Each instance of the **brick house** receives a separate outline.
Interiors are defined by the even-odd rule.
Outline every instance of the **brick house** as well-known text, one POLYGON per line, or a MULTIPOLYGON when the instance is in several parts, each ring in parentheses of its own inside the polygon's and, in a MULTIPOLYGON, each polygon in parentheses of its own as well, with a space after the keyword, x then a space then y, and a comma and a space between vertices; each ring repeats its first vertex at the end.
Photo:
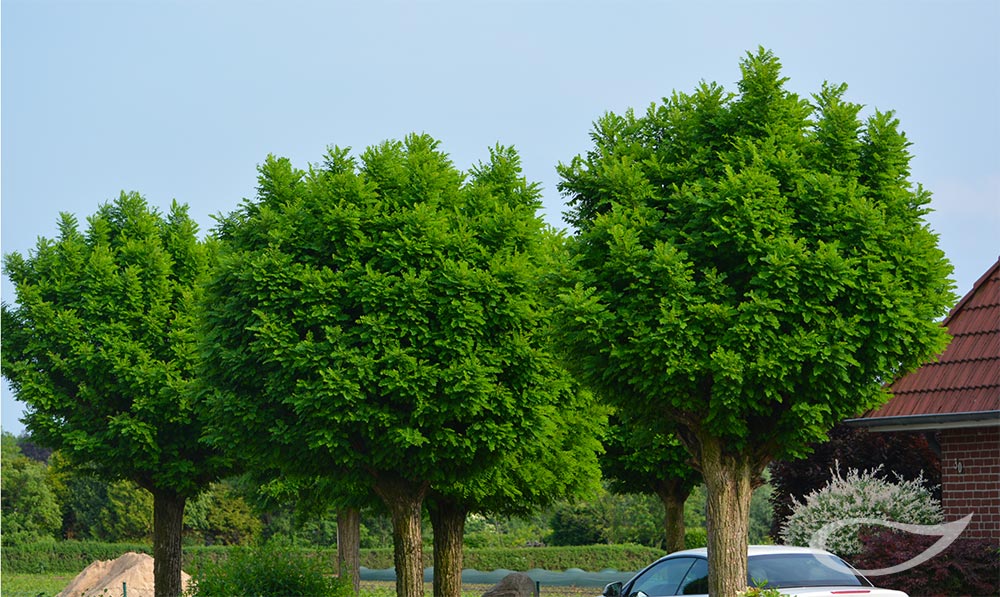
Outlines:
POLYGON ((962 537, 988 539, 1000 545, 1000 259, 998 259, 952 310, 943 323, 954 338, 936 362, 930 363, 891 384, 893 398, 882 407, 845 423, 879 432, 906 431, 923 431, 936 440, 940 448, 942 481, 942 504, 947 522, 975 513, 962 537))

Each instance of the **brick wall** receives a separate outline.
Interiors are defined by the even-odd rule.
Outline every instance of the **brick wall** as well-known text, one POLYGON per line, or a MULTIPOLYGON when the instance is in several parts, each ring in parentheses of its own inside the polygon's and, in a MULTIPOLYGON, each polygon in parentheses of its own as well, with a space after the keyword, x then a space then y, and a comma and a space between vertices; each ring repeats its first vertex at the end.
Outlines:
POLYGON ((957 520, 971 513, 975 514, 961 537, 988 539, 1000 544, 1000 427, 942 430, 939 439, 942 450, 942 503, 946 521, 957 520))

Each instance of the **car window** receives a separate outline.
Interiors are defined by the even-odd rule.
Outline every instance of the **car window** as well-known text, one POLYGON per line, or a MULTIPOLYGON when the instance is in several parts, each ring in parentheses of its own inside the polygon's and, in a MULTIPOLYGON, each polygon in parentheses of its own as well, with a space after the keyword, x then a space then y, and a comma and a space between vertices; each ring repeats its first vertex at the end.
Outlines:
POLYGON ((678 595, 678 590, 688 571, 697 559, 688 557, 678 557, 661 561, 650 568, 637 578, 628 591, 630 597, 640 592, 652 597, 664 597, 678 595))
POLYGON ((708 565, 707 560, 697 558, 688 571, 680 586, 679 595, 699 595, 708 594, 708 565))
POLYGON ((749 582, 753 586, 765 586, 778 588, 789 587, 832 586, 870 586, 839 558, 827 555, 797 554, 782 554, 778 555, 762 555, 750 557, 748 563, 749 582))

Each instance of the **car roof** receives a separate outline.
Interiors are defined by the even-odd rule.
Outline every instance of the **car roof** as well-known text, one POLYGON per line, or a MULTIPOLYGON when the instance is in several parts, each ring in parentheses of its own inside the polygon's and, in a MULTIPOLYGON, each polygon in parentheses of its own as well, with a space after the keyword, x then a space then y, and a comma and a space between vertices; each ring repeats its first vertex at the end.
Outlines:
MULTIPOLYGON (((830 555, 828 551, 806 547, 779 545, 750 545, 748 548, 748 557, 767 555, 795 554, 830 555)), ((707 557, 707 548, 698 548, 673 552, 663 557, 689 556, 702 557, 707 557)))

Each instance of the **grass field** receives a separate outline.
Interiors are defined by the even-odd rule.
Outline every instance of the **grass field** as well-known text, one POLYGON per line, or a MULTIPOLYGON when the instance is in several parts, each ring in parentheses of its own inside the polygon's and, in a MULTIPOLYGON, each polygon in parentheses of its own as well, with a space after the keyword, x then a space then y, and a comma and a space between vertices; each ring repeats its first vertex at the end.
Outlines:
MULTIPOLYGON (((17 574, 5 573, 0 576, 0 594, 4 597, 53 597, 70 584, 75 576, 70 574, 17 574)), ((540 597, 569 597, 594 596, 600 594, 600 589, 574 587, 544 586, 540 587, 540 597)), ((392 597, 396 594, 394 584, 389 582, 361 582, 361 597, 392 597)), ((489 585, 466 585, 463 589, 463 597, 479 597, 490 588, 489 585)), ((425 595, 430 597, 433 593, 430 584, 425 586, 425 595)), ((108 597, 120 597, 116 594, 109 594, 108 597)))
POLYGON ((75 575, 66 573, 56 574, 27 574, 3 573, 0 577, 0 593, 5 597, 36 597, 40 595, 47 597, 56 595, 71 583, 75 575))

